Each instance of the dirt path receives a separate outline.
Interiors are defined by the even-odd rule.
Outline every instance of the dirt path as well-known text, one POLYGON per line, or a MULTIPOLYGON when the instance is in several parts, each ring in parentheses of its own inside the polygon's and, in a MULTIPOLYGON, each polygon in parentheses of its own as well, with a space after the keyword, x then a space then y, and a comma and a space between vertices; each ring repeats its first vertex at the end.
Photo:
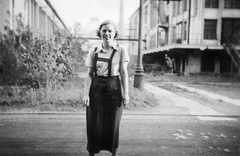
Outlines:
MULTIPOLYGON (((197 102, 203 105, 216 110, 219 112, 226 114, 235 115, 239 115, 240 113, 240 108, 237 104, 235 105, 231 103, 218 99, 214 99, 202 94, 196 93, 198 92, 193 92, 181 87, 176 86, 178 85, 173 85, 173 83, 154 83, 154 85, 172 92, 183 97, 185 97, 192 100, 197 102), (231 105, 231 107, 228 106, 231 105)), ((235 91, 231 91, 235 93, 233 94, 235 95, 229 94, 233 96, 230 97, 235 97, 240 98, 236 95, 240 93, 240 92, 235 91)), ((212 88, 214 88, 211 86, 206 89, 208 87, 205 87, 206 90, 212 93, 213 92, 212 88)), ((226 93, 225 96, 229 95, 227 88, 224 88, 227 90, 221 90, 221 93, 226 93)), ((216 92, 214 93, 219 93, 219 91, 217 91, 221 89, 217 89, 215 85, 216 92)), ((193 85, 197 88, 199 88, 195 86, 197 85, 193 85)), ((193 86, 192 84, 191 87, 193 86)), ((186 85, 185 83, 184 85, 186 85)), ((198 84, 197 86, 199 86, 198 84)), ((233 86, 232 88, 234 88, 233 86)))
POLYGON ((153 84, 156 84, 163 88, 163 85, 165 89, 170 90, 171 88, 175 88, 176 84, 182 85, 194 88, 199 89, 210 92, 212 93, 221 95, 226 96, 230 98, 236 99, 240 99, 240 83, 226 83, 208 82, 188 82, 165 82, 155 81, 153 82, 149 81, 153 84))

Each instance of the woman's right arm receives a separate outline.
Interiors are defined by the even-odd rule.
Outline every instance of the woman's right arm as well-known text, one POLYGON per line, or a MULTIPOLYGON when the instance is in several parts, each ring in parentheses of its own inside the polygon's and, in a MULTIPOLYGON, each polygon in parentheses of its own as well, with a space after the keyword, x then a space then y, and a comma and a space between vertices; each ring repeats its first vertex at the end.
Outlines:
POLYGON ((88 68, 85 81, 85 85, 84 94, 83 101, 86 106, 89 106, 89 98, 90 88, 92 83, 93 73, 93 69, 92 67, 88 67, 88 68))

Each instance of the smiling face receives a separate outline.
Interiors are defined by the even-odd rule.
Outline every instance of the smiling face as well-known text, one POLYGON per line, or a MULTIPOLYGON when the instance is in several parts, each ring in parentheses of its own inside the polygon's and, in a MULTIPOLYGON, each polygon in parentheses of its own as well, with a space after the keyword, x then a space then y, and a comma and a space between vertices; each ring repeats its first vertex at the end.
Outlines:
POLYGON ((112 42, 114 40, 115 34, 115 29, 113 25, 109 24, 105 25, 103 25, 100 31, 100 35, 102 40, 106 42, 112 42))

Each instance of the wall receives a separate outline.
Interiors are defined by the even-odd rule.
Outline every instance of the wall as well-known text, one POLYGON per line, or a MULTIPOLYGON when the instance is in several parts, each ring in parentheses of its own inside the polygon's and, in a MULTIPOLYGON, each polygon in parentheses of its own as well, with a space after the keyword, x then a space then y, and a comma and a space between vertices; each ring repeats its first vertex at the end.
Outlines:
POLYGON ((191 7, 191 11, 190 28, 190 33, 189 38, 190 36, 189 43, 195 45, 200 45, 202 44, 204 25, 204 19, 203 14, 205 13, 204 8, 205 10, 205 3, 201 0, 202 1, 196 0, 192 0, 191 7))

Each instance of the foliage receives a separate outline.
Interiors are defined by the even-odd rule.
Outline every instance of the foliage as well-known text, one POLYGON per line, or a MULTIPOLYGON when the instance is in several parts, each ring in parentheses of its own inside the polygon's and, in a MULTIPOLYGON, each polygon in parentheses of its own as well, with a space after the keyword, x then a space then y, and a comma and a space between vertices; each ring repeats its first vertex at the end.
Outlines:
POLYGON ((0 58, 1 59, 0 70, 3 85, 19 85, 26 84, 39 89, 40 86, 50 86, 52 87, 57 86, 57 83, 63 84, 63 83, 68 81, 74 74, 75 68, 79 63, 82 64, 83 62, 83 57, 81 51, 81 44, 78 40, 74 39, 68 30, 62 30, 56 29, 53 36, 48 38, 39 32, 37 34, 33 35, 28 27, 22 23, 21 14, 16 18, 18 27, 15 32, 8 29, 7 34, 3 36, 3 38, 0 43, 0 47, 2 52, 0 58))
POLYGON ((10 85, 14 85, 18 83, 18 81, 24 74, 25 73, 21 72, 24 67, 23 67, 19 61, 18 52, 17 54, 16 47, 18 43, 16 41, 16 37, 13 31, 8 30, 7 33, 8 34, 1 35, 0 48, 1 53, 0 54, 0 70, 1 84, 10 85))
POLYGON ((84 110, 84 105, 80 102, 82 102, 83 89, 84 81, 78 77, 74 76, 67 82, 62 85, 57 86, 59 87, 52 87, 44 88, 42 87, 38 89, 22 87, 0 87, 0 112, 3 111, 11 112, 20 110, 26 112, 32 112, 55 111, 64 111, 73 112, 81 110, 84 110))
MULTIPOLYGON (((63 85, 59 86, 58 88, 54 87, 34 89, 15 88, 13 87, 2 90, 0 87, 0 111, 9 112, 15 111, 34 112, 40 112, 55 111, 68 112, 85 111, 85 107, 82 100, 83 96, 84 79, 74 76, 68 82, 63 85)), ((129 111, 135 110, 139 110, 157 107, 158 103, 153 94, 147 92, 147 91, 138 89, 133 87, 133 83, 130 79, 130 103, 124 109, 131 110, 129 111)))

